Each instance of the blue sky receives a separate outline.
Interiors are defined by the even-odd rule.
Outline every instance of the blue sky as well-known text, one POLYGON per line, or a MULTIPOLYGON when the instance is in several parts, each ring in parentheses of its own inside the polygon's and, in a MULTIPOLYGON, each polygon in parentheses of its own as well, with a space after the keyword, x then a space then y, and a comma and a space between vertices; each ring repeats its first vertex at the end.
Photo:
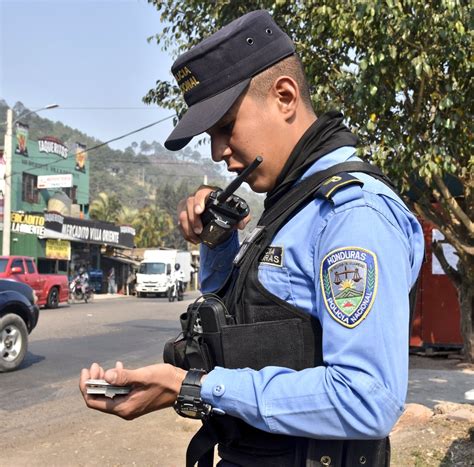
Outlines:
MULTIPOLYGON (((31 110, 53 103, 60 104, 59 108, 41 112, 42 117, 61 121, 103 141, 111 139, 171 115, 171 111, 144 104, 141 100, 157 79, 171 79, 170 69, 173 59, 155 43, 147 43, 146 38, 160 31, 160 16, 156 9, 144 0, 0 0, 0 95, 11 107, 19 100, 31 110)), ((154 140, 163 143, 172 128, 172 121, 168 121, 111 144, 112 148, 123 149, 133 141, 154 140)), ((199 151, 205 152, 202 146, 199 151)))

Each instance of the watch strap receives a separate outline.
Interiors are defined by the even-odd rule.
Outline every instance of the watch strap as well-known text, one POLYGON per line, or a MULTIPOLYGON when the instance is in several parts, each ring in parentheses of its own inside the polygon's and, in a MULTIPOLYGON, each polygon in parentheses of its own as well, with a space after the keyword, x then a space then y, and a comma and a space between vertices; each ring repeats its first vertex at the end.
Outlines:
POLYGON ((206 371, 197 369, 192 369, 187 372, 182 384, 184 385, 188 385, 195 386, 201 388, 201 379, 203 375, 207 374, 206 371))

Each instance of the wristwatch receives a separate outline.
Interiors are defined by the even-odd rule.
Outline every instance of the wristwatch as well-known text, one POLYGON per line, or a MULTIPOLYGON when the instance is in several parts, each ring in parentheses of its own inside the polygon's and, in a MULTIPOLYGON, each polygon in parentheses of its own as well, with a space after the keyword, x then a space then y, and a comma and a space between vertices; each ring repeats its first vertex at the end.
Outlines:
POLYGON ((175 411, 180 415, 184 417, 196 419, 206 419, 211 414, 212 410, 211 405, 204 402, 201 397, 201 377, 206 374, 206 371, 198 369, 192 369, 188 371, 186 376, 182 383, 181 389, 174 406, 175 411))

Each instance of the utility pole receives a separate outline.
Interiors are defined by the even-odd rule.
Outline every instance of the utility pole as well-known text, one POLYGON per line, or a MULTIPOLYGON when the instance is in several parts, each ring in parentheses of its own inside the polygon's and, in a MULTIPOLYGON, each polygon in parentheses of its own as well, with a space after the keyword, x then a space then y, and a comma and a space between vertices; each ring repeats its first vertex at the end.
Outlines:
POLYGON ((6 256, 10 255, 10 245, 11 223, 11 187, 12 179, 11 175, 12 171, 12 148, 13 144, 12 140, 13 128, 13 110, 8 107, 7 112, 6 129, 4 143, 4 152, 5 172, 4 189, 3 198, 4 196, 3 217, 3 232, 2 255, 6 256))

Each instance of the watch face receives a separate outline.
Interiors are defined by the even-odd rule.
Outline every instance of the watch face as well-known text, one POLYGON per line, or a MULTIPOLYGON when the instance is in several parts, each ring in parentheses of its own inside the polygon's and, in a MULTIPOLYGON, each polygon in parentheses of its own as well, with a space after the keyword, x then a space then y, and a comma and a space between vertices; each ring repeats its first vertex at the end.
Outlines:
POLYGON ((201 418, 200 414, 192 407, 181 407, 179 410, 180 415, 190 418, 201 418))
POLYGON ((199 406, 187 403, 181 403, 177 401, 174 406, 176 412, 180 415, 184 417, 196 419, 201 419, 205 418, 209 415, 211 411, 211 407, 209 404, 205 404, 201 403, 199 406))

